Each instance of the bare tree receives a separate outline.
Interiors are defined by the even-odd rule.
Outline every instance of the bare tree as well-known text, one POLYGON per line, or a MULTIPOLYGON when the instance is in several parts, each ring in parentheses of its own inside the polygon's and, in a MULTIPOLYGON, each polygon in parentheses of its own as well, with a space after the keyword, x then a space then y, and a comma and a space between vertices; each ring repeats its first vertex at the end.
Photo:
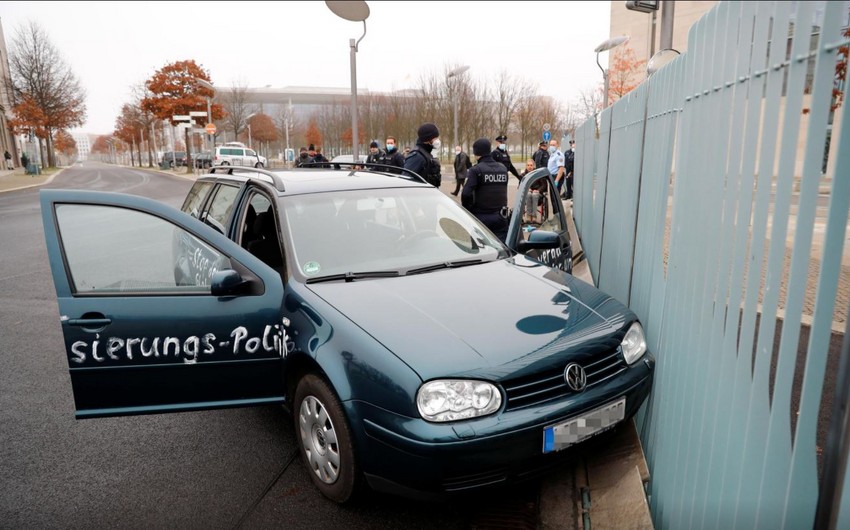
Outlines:
POLYGON ((532 82, 527 82, 521 92, 514 115, 514 123, 519 134, 521 142, 521 151, 525 156, 530 150, 533 154, 536 144, 535 139, 540 138, 543 124, 538 122, 538 113, 536 108, 539 97, 537 84, 532 82))
POLYGON ((290 143, 292 143, 292 137, 296 128, 296 118, 290 106, 286 105, 279 105, 277 115, 273 118, 284 149, 290 147, 290 145, 283 145, 286 143, 287 135, 289 135, 290 143))
POLYGON ((34 128, 38 137, 46 139, 48 166, 55 166, 53 143, 54 132, 82 125, 86 116, 85 93, 77 78, 58 50, 50 41, 46 33, 37 22, 31 21, 17 30, 12 42, 13 46, 9 57, 15 101, 13 126, 19 129, 34 128))
POLYGON ((498 127, 498 134, 507 132, 520 98, 522 88, 520 79, 508 73, 507 70, 502 70, 496 80, 495 85, 494 92, 496 108, 495 113, 496 123, 498 127))
POLYGON ((235 139, 239 137, 240 132, 247 129, 247 117, 253 112, 252 108, 247 102, 247 92, 248 88, 246 80, 241 80, 234 81, 230 91, 224 91, 221 98, 225 113, 224 124, 224 128, 233 132, 235 139))
POLYGON ((576 114, 584 121, 595 116, 601 108, 603 91, 600 86, 587 87, 581 90, 576 100, 576 114))

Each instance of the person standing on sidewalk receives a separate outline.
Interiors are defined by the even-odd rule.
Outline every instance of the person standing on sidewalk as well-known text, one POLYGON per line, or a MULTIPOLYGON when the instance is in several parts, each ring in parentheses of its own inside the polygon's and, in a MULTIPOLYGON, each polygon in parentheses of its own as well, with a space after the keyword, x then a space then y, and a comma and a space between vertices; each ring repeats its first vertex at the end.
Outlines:
POLYGON ((544 140, 539 143, 538 150, 533 154, 532 158, 535 165, 535 169, 540 168, 547 167, 549 158, 548 145, 544 140))
POLYGON ((552 139, 548 148, 549 158, 547 167, 550 174, 555 181, 559 195, 563 187, 565 171, 565 159, 563 154, 559 149, 559 144, 556 139, 552 139))
POLYGON ((439 131, 436 125, 432 123, 425 123, 418 128, 417 133, 418 138, 416 145, 405 157, 404 168, 415 172, 424 178, 427 182, 439 189, 441 182, 441 169, 439 161, 433 156, 432 151, 436 149, 439 153, 440 144, 439 135, 439 131))
POLYGON ((454 162, 454 166, 456 182, 456 189, 450 194, 457 196, 464 184, 466 179, 468 170, 472 167, 471 161, 466 153, 462 151, 462 147, 459 145, 455 147, 456 156, 454 162))
POLYGON ((381 160, 385 158, 385 154, 379 147, 377 141, 372 141, 370 144, 370 151, 368 157, 367 155, 366 163, 376 164, 383 163, 381 160))
POLYGON ((510 156, 507 152, 507 137, 505 134, 501 134, 496 138, 497 146, 492 153, 492 158, 496 161, 502 163, 505 167, 507 171, 514 175, 517 179, 521 180, 519 174, 513 165, 510 156))
MULTIPOLYGON (((387 136, 385 145, 386 149, 380 163, 386 165, 400 168, 404 168, 404 155, 398 151, 395 137, 391 136, 387 136)), ((398 170, 385 169, 387 172, 400 174, 402 172, 398 170)))
POLYGON ((573 200, 573 183, 574 161, 575 140, 569 140, 570 149, 564 153, 565 161, 564 171, 565 175, 566 189, 563 198, 567 200, 573 200))
POLYGON ((6 169, 9 170, 13 170, 14 166, 12 160, 12 156, 7 149, 4 154, 6 169))
POLYGON ((491 142, 485 138, 480 138, 473 143, 473 155, 478 157, 478 163, 468 171, 467 178, 462 194, 462 205, 491 230, 503 242, 507 239, 508 222, 507 193, 508 174, 503 164, 496 162, 491 154, 491 142))

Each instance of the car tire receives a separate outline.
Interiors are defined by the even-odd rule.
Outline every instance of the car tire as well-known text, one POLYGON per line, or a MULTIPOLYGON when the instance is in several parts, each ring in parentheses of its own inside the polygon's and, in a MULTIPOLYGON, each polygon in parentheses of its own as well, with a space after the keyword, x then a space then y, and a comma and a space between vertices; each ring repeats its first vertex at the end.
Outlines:
POLYGON ((341 405, 336 395, 325 380, 313 374, 306 374, 298 383, 295 392, 293 415, 295 432, 298 439, 302 459, 315 486, 328 498, 338 503, 345 503, 353 498, 359 481, 359 471, 353 449, 350 430, 341 405))
POLYGON ((264 167, 264 164, 261 162, 257 162, 254 167, 256 168, 260 168, 260 169, 264 167))
POLYGON ((230 164, 229 162, 225 161, 220 165, 225 166, 229 166, 230 164))

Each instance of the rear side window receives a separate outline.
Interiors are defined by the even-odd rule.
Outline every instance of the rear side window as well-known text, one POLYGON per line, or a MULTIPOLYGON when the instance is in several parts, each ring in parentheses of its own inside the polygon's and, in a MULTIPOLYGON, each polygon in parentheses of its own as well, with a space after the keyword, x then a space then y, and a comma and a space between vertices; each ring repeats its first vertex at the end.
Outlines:
POLYGON ((212 183, 203 181, 195 183, 187 196, 181 209, 184 212, 196 218, 200 217, 200 210, 203 203, 212 188, 212 183))
POLYGON ((233 209, 234 204, 239 191, 238 187, 226 185, 220 185, 212 201, 205 219, 205 222, 223 234, 225 234, 226 223, 233 209))

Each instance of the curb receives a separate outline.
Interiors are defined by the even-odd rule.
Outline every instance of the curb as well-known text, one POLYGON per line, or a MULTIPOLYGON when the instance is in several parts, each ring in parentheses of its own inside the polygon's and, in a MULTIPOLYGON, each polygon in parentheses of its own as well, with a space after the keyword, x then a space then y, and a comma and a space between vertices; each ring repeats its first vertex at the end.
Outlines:
POLYGON ((4 193, 22 190, 38 187, 49 184, 59 175, 67 169, 67 167, 63 167, 55 173, 49 177, 46 181, 34 184, 27 185, 14 188, 0 190, 0 193, 4 193))

